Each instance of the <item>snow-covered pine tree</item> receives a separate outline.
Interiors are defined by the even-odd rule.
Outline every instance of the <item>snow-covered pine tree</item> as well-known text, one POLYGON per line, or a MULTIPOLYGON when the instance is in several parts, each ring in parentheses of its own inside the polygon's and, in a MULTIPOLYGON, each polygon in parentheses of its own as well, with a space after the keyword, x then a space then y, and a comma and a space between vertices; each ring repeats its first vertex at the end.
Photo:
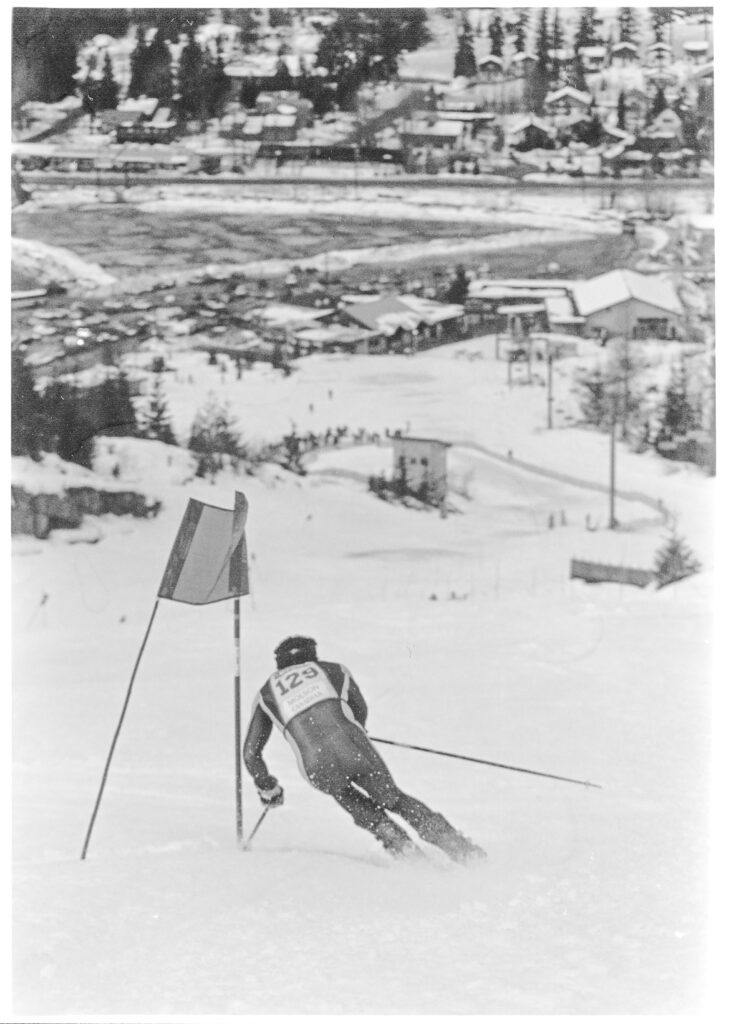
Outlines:
POLYGON ((142 437, 152 440, 157 440, 167 444, 177 444, 176 439, 172 428, 169 411, 163 388, 162 373, 155 373, 151 391, 146 408, 141 412, 139 431, 142 437))
POLYGON ((472 28, 466 14, 463 14, 454 63, 454 76, 470 78, 475 77, 477 73, 477 67, 474 49, 472 28))
POLYGON ((11 356, 11 455, 16 456, 28 456, 35 460, 39 460, 42 444, 43 420, 42 398, 36 387, 32 373, 21 352, 15 349, 11 356))
POLYGON ((656 574, 658 589, 673 582, 681 580, 700 571, 701 564, 683 537, 677 533, 674 525, 666 541, 658 550, 655 557, 654 569, 656 574))
POLYGON ((505 34, 502 19, 499 12, 492 17, 489 25, 488 32, 491 42, 491 54, 496 57, 503 57, 503 50, 505 34))

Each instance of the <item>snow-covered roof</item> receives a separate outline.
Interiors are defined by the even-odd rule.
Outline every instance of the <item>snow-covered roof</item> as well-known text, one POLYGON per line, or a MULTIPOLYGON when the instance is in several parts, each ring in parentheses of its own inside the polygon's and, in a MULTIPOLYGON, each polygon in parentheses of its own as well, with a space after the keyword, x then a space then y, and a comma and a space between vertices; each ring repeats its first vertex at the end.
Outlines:
POLYGON ((265 128, 277 127, 275 128, 290 128, 295 126, 296 122, 296 114, 271 113, 264 115, 263 122, 265 128))
POLYGON ((142 96, 137 98, 128 98, 118 104, 117 111, 127 112, 126 111, 142 112, 143 116, 150 117, 155 113, 160 101, 156 98, 142 96))
POLYGON ((606 55, 607 49, 604 45, 592 45, 579 48, 579 53, 583 56, 591 58, 602 58, 606 55))
POLYGON ((431 325, 462 316, 465 308, 459 304, 450 304, 437 302, 414 295, 403 295, 398 297, 402 303, 418 314, 423 321, 431 325))
POLYGON ((662 41, 658 41, 647 47, 647 52, 654 52, 663 51, 668 53, 672 53, 672 47, 668 44, 662 41))
POLYGON ((260 317, 272 326, 288 326, 298 323, 305 323, 318 320, 332 313, 333 309, 327 308, 303 307, 284 304, 272 304, 258 311, 260 317))
POLYGON ((575 282, 573 290, 575 304, 580 315, 585 316, 634 299, 675 314, 682 314, 682 309, 675 288, 670 280, 660 275, 644 275, 628 269, 616 269, 588 280, 575 282))
POLYGON ((547 122, 542 120, 533 114, 530 114, 515 123, 509 130, 511 134, 517 134, 532 126, 540 129, 545 132, 550 133, 551 127, 547 122))
POLYGON ((612 53, 617 53, 623 51, 628 51, 636 54, 638 51, 637 45, 628 41, 622 41, 612 45, 612 53))
POLYGON ((567 85, 560 88, 548 94, 545 98, 544 105, 548 106, 565 99, 572 100, 583 105, 588 106, 591 104, 592 100, 591 94, 567 85))
POLYGON ((510 59, 512 63, 521 63, 526 60, 536 61, 537 57, 534 53, 530 52, 519 52, 512 55, 510 59))
POLYGON ((459 122, 444 120, 438 120, 433 123, 414 121, 406 121, 403 126, 402 130, 402 134, 411 135, 416 135, 428 137, 445 137, 458 138, 462 133, 463 129, 459 122))
POLYGON ((683 48, 686 52, 695 54, 700 53, 704 53, 708 51, 710 45, 708 41, 688 41, 683 43, 683 48))
POLYGON ((503 64, 503 59, 494 55, 488 55, 479 59, 478 59, 477 63, 479 67, 489 64, 498 66, 498 67, 502 68, 503 64))

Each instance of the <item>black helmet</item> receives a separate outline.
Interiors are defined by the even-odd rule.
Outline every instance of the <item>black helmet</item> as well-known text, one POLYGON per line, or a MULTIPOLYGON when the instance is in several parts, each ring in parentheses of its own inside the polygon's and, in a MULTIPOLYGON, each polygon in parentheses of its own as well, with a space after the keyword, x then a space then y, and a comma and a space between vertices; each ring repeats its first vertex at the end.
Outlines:
POLYGON ((283 640, 276 648, 274 652, 277 668, 281 669, 309 661, 317 660, 316 642, 313 638, 301 636, 292 636, 283 640))

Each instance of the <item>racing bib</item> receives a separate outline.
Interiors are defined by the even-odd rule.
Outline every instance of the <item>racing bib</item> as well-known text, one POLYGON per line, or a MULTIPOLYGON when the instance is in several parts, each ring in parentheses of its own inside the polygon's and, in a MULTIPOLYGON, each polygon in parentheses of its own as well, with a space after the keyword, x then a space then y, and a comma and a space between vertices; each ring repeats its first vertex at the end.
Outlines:
POLYGON ((315 663, 309 662, 304 664, 284 669, 274 674, 269 681, 270 692, 275 701, 283 729, 294 716, 320 702, 327 699, 338 698, 338 694, 323 670, 315 663))

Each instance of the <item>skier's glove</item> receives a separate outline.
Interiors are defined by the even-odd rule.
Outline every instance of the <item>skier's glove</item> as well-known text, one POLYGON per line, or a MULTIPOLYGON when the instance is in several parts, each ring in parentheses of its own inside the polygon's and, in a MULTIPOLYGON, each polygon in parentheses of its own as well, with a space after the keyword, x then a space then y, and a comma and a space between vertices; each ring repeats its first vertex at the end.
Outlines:
POLYGON ((257 787, 257 792, 263 805, 269 807, 277 807, 283 805, 284 795, 283 788, 275 781, 273 787, 266 789, 257 787))

